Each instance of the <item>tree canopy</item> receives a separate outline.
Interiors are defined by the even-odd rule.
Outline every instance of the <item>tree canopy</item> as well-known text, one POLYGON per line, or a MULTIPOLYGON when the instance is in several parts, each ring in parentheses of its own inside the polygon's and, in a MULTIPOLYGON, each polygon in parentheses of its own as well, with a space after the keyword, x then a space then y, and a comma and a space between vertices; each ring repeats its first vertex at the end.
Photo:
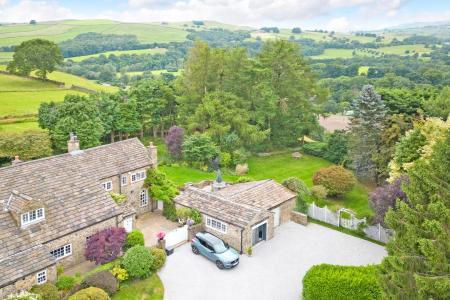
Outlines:
POLYGON ((28 75, 35 70, 38 77, 45 79, 47 77, 47 73, 52 72, 56 69, 56 66, 63 63, 63 57, 59 48, 56 44, 50 41, 41 39, 34 39, 25 41, 15 48, 15 52, 13 56, 13 61, 8 64, 7 70, 12 73, 16 73, 22 75, 28 75))

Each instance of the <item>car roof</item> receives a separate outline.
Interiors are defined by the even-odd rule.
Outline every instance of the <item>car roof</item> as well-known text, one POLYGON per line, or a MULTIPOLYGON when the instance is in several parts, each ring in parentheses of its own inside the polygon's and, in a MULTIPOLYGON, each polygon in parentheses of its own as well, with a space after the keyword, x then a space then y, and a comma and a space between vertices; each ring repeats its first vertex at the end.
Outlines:
POLYGON ((223 243, 223 241, 219 238, 212 234, 207 232, 200 232, 195 235, 200 238, 201 238, 206 241, 212 244, 213 245, 221 243, 223 243))

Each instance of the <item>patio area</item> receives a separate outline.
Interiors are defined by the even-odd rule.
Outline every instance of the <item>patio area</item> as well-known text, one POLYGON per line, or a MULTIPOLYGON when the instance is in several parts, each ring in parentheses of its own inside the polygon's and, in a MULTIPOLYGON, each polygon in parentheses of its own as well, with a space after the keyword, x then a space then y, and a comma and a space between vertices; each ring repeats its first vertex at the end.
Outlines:
POLYGON ((160 211, 155 211, 157 212, 146 213, 138 217, 136 221, 136 228, 140 230, 144 234, 145 245, 148 247, 153 246, 157 244, 157 239, 156 234, 161 231, 167 233, 172 230, 178 228, 180 224, 171 221, 165 218, 160 211))

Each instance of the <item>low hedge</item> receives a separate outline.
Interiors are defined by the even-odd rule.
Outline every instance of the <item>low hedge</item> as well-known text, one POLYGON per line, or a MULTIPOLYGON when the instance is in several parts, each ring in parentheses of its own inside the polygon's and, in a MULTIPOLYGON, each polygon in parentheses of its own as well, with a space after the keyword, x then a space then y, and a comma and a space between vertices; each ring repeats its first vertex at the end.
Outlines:
POLYGON ((325 157, 327 150, 327 143, 321 142, 310 142, 312 143, 307 143, 303 145, 302 149, 304 153, 315 156, 320 157, 325 157))
POLYGON ((381 290, 377 280, 377 267, 372 265, 366 266, 343 266, 324 264, 311 267, 303 278, 303 300, 326 300, 331 299, 338 300, 343 299, 347 300, 374 299, 381 299, 381 290))
POLYGON ((59 293, 57 288, 54 284, 50 283, 43 283, 45 284, 36 285, 32 287, 31 292, 35 294, 41 295, 43 299, 48 300, 59 300, 59 293))

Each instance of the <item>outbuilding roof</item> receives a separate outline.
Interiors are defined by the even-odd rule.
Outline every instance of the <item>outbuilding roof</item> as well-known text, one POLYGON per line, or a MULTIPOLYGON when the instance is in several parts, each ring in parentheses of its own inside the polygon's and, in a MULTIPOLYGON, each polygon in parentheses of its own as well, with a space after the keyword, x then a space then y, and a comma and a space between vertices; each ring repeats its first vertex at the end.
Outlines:
POLYGON ((213 193, 191 186, 186 188, 183 192, 174 199, 176 203, 184 206, 197 209, 202 213, 242 228, 248 225, 251 225, 269 217, 270 213, 262 209, 239 203, 234 202, 213 193))
POLYGON ((181 205, 197 209, 202 213, 229 223, 242 227, 256 223, 270 216, 270 209, 276 207, 289 200, 293 199, 296 195, 285 187, 270 179, 268 180, 256 181, 229 185, 217 191, 210 191, 192 186, 188 186, 180 195, 175 198, 175 202, 181 205))
POLYGON ((218 195, 234 202, 248 205, 268 210, 296 197, 296 194, 280 184, 271 179, 266 179, 268 180, 254 181, 245 183, 241 183, 229 185, 213 193, 218 195))

